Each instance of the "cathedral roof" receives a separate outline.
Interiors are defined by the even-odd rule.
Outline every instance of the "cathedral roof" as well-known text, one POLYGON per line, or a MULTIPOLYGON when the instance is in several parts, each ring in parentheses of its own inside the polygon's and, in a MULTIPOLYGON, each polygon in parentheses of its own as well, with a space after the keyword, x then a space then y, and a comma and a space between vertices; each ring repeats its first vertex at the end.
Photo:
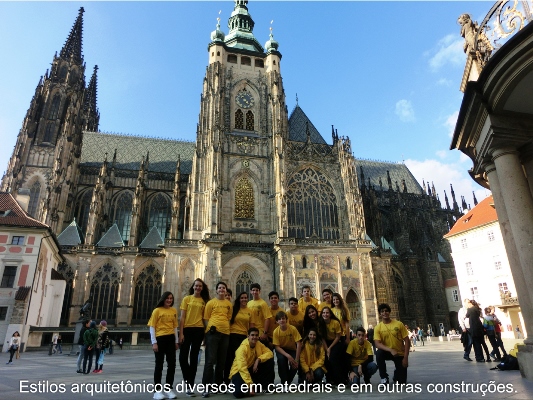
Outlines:
POLYGON ((84 132, 82 149, 81 162, 81 166, 89 166, 100 167, 105 157, 105 153, 112 153, 116 148, 117 152, 117 158, 116 169, 139 170, 140 164, 143 158, 149 151, 150 161, 148 170, 154 172, 175 173, 177 159, 180 155, 181 165, 180 169, 182 174, 190 174, 192 169, 192 161, 195 148, 195 143, 168 139, 121 135, 96 132, 84 132))
POLYGON ((82 243, 82 239, 83 235, 80 228, 74 219, 71 224, 61 232, 57 238, 60 245, 63 246, 76 246, 82 243))
POLYGON ((146 237, 144 239, 139 246, 139 248, 152 249, 159 249, 160 245, 164 244, 164 241, 159 233, 158 229, 154 226, 153 226, 146 237))
POLYGON ((423 192, 422 188, 405 164, 359 159, 355 160, 360 183, 361 186, 363 184, 368 185, 369 178, 375 190, 380 190, 380 185, 379 181, 381 177, 383 190, 388 190, 387 170, 389 172, 394 191, 396 189, 396 181, 401 189, 402 187, 402 180, 405 180, 408 194, 409 193, 421 194, 423 192), (361 167, 363 167, 362 171, 364 175, 364 182, 361 182, 361 167))
POLYGON ((289 118, 289 140, 303 142, 307 142, 307 134, 306 130, 309 129, 310 137, 312 143, 327 144, 326 142, 299 105, 296 105, 291 114, 289 118))
POLYGON ((124 244, 116 222, 104 235, 96 245, 98 247, 107 247, 114 248, 123 247, 124 244))

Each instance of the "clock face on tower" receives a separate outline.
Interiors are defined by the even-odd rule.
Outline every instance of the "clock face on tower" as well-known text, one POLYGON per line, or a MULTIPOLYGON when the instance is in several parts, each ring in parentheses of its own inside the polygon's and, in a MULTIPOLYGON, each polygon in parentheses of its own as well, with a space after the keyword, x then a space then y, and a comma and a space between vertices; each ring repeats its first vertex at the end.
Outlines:
POLYGON ((252 95, 248 92, 244 91, 240 91, 237 95, 235 99, 236 103, 239 107, 247 109, 253 107, 254 103, 254 99, 252 95))

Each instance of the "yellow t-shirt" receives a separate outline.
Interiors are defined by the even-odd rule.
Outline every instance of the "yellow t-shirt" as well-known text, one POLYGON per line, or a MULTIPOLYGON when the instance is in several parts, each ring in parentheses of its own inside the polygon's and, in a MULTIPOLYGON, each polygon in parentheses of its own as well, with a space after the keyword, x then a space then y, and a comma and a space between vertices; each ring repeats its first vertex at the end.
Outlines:
POLYGON ((155 333, 156 337, 174 334, 175 330, 178 326, 177 311, 174 307, 167 308, 163 307, 158 307, 154 309, 150 319, 147 325, 155 328, 155 333))
POLYGON ((399 321, 395 320, 391 320, 390 324, 385 324, 381 322, 375 327, 374 332, 374 340, 379 340, 386 346, 390 348, 394 349, 398 352, 398 356, 404 356, 404 345, 403 338, 408 337, 408 333, 403 323, 399 321))
POLYGON ((270 309, 267 304, 262 298, 258 300, 250 300, 248 303, 248 307, 252 313, 251 322, 255 327, 259 329, 261 335, 263 333, 263 329, 265 320, 271 317, 270 309))
POLYGON ((318 358, 316 355, 316 350, 317 344, 311 345, 308 341, 303 344, 302 350, 300 354, 300 365, 304 373, 307 373, 311 368, 313 371, 320 367, 324 372, 328 372, 327 371, 324 364, 325 360, 325 353, 323 345, 319 346, 320 349, 318 358))
POLYGON ((229 376, 230 380, 235 374, 239 373, 246 384, 252 384, 253 382, 248 370, 254 363, 257 358, 259 358, 261 364, 273 357, 273 352, 267 347, 258 341, 255 347, 251 349, 248 339, 245 338, 235 353, 235 358, 232 365, 229 376))
POLYGON ((330 303, 325 302, 321 302, 318 306, 317 308, 320 314, 322 312, 323 308, 327 306, 328 307, 333 310, 333 305, 330 303))
POLYGON ((296 350, 296 343, 302 340, 301 336, 298 331, 293 325, 287 324, 287 328, 284 332, 279 325, 274 331, 273 334, 273 346, 279 346, 285 350, 296 350))
POLYGON ((193 295, 189 295, 184 297, 180 306, 180 310, 186 311, 185 321, 183 326, 184 328, 195 327, 204 327, 203 320, 203 315, 206 303, 201 297, 196 297, 193 295))
POLYGON ((288 320, 289 324, 295 327, 302 336, 303 332, 303 328, 304 314, 299 309, 297 315, 293 315, 290 313, 290 309, 289 308, 286 312, 288 317, 288 320))
POLYGON ((327 340, 331 341, 335 339, 336 338, 336 334, 340 334, 342 330, 341 329, 339 322, 336 320, 331 319, 329 323, 330 324, 326 323, 327 333, 327 340))
MULTIPOLYGON (((345 328, 345 324, 346 324, 342 319, 342 310, 334 307, 332 310, 333 314, 341 321, 341 327, 342 333, 341 331, 341 336, 345 336, 346 335, 345 328)), ((347 310, 348 312, 347 317, 349 321, 351 319, 350 315, 349 310, 347 310)))
POLYGON ((269 328, 267 333, 268 337, 272 339, 274 330, 278 327, 275 316, 279 311, 283 311, 283 309, 278 306, 278 307, 275 311, 271 308, 269 308, 271 316, 269 319, 269 328))
POLYGON ((299 310, 303 313, 305 313, 307 306, 312 305, 316 308, 318 308, 318 299, 311 297, 310 299, 312 300, 309 302, 305 302, 304 298, 302 297, 298 300, 298 304, 299 310))
POLYGON ((357 339, 353 339, 349 344, 347 348, 346 353, 350 355, 351 366, 358 366, 365 362, 369 356, 373 355, 372 346, 369 341, 365 339, 363 345, 359 344, 357 339))
POLYGON ((228 335, 230 334, 230 326, 229 321, 232 315, 232 304, 227 299, 219 300, 218 298, 214 298, 209 301, 205 307, 203 319, 208 320, 208 324, 206 328, 206 332, 210 331, 211 326, 215 326, 217 328, 217 332, 228 335))
POLYGON ((250 326, 251 315, 251 311, 248 307, 244 308, 241 307, 238 312, 235 318, 234 322, 230 327, 230 333, 244 335, 248 335, 248 330, 250 326))

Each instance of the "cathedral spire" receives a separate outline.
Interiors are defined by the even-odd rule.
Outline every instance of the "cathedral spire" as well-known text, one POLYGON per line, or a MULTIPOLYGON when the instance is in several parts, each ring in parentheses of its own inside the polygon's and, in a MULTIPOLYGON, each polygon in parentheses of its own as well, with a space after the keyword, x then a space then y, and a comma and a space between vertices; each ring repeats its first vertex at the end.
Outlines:
POLYGON ((98 67, 99 66, 95 65, 89 84, 85 92, 84 97, 83 109, 86 114, 86 123, 84 129, 88 131, 98 131, 99 119, 99 113, 97 107, 97 75, 98 67))
POLYGON ((83 62, 82 49, 83 18, 84 9, 85 8, 81 7, 77 18, 63 47, 60 53, 60 57, 64 59, 68 59, 72 56, 76 63, 80 64, 83 62))
POLYGON ((449 200, 447 196, 446 191, 444 191, 445 197, 445 201, 447 209, 450 210, 449 200))
POLYGON ((475 195, 474 191, 472 192, 473 196, 474 205, 476 206, 478 205, 478 201, 475 195))
POLYGON ((251 16, 248 11, 248 0, 235 0, 235 4, 234 9, 228 21, 229 34, 225 38, 224 42, 229 47, 238 48, 250 51, 263 53, 263 49, 253 34, 253 29, 255 24, 251 16))
POLYGON ((452 200, 453 200, 453 207, 454 211, 458 211, 459 209, 458 203, 457 203, 454 190, 452 184, 450 184, 452 200))

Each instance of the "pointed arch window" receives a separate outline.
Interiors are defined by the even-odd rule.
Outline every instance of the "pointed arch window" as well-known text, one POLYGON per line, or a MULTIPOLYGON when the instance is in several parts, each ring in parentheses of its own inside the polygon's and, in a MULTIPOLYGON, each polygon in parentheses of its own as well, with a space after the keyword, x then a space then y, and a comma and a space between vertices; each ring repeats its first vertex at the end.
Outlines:
POLYGON ((338 239, 340 235, 338 216, 338 210, 336 196, 332 186, 325 176, 312 168, 308 168, 295 173, 288 183, 287 198, 289 233, 289 237, 303 238, 316 237, 326 239, 338 239))
POLYGON ((35 217, 38 215, 36 215, 38 208, 41 189, 41 185, 37 180, 32 186, 30 189, 30 198, 28 208, 28 212, 31 216, 35 217))
POLYGON ((254 217, 254 193, 252 185, 246 177, 241 177, 237 182, 235 189, 235 211, 234 218, 253 219, 254 217))
POLYGON ((87 228, 90 208, 91 203, 92 199, 92 190, 86 190, 79 198, 76 207, 75 211, 75 215, 77 222, 81 229, 81 231, 85 233, 87 228))
POLYGON ((49 120, 56 120, 58 116, 59 112, 59 108, 61 99, 59 94, 56 94, 53 99, 52 102, 49 112, 48 117, 49 120))
POLYGON ((72 306, 72 298, 74 287, 73 283, 75 274, 69 264, 65 262, 59 264, 57 268, 58 272, 62 275, 66 282, 66 286, 65 291, 61 313, 60 320, 60 325, 64 326, 68 326, 71 304, 72 306))
POLYGON ((244 129, 244 116, 242 110, 238 109, 235 113, 235 129, 244 129))
POLYGON ((50 121, 46 123, 45 133, 43 138, 43 142, 50 143, 52 143, 53 138, 55 130, 55 122, 50 121))
POLYGON ((92 305, 92 309, 93 319, 98 320, 105 320, 114 323, 116 316, 116 311, 118 304, 119 282, 119 273, 117 269, 109 264, 105 264, 99 268, 93 276, 91 280, 90 295, 89 299, 92 305))
POLYGON ((113 216, 113 221, 116 222, 120 232, 123 240, 129 240, 130 231, 131 225, 132 211, 133 197, 130 192, 124 192, 120 195, 119 195, 115 203, 114 211, 113 216))
POLYGON ((243 271, 237 278, 235 287, 236 289, 236 295, 237 295, 242 292, 250 293, 250 287, 254 282, 249 272, 247 271, 243 271))
POLYGON ((150 203, 148 215, 148 230, 155 226, 164 240, 168 235, 170 225, 171 215, 171 208, 170 199, 162 193, 160 193, 153 197, 150 203))
POLYGON ((162 277, 157 268, 153 265, 150 265, 143 269, 135 280, 134 296, 133 301, 133 307, 132 324, 145 324, 148 319, 149 319, 154 307, 162 293, 162 277))
POLYGON ((254 131, 254 115, 252 111, 250 109, 246 114, 246 130, 254 131))
POLYGON ((350 257, 347 257, 346 262, 346 269, 348 270, 352 269, 352 262, 350 257))
POLYGON ((304 255, 304 257, 302 257, 302 269, 306 269, 307 267, 307 259, 304 255))

